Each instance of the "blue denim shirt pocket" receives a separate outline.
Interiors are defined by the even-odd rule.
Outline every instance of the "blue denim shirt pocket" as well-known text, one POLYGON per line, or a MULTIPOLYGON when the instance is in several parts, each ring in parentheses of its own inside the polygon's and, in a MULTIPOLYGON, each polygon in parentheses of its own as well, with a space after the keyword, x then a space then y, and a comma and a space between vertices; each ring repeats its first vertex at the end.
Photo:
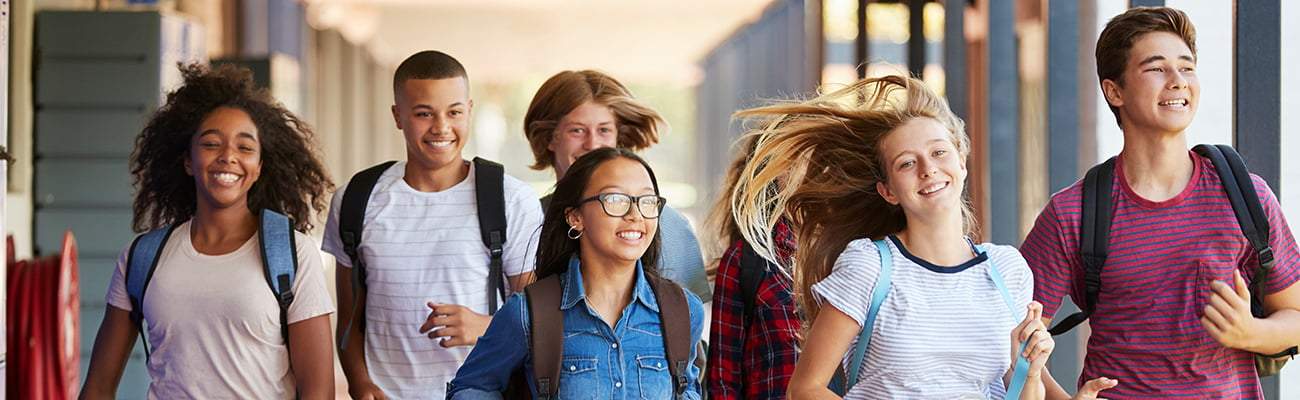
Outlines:
POLYGON ((561 381, 564 383, 560 385, 558 399, 597 399, 600 392, 598 384, 599 380, 597 368, 598 364, 597 358, 573 358, 565 357, 561 363, 561 381))
POLYGON ((672 381, 668 363, 664 357, 659 355, 643 355, 637 357, 638 385, 640 389, 640 399, 672 399, 672 381))

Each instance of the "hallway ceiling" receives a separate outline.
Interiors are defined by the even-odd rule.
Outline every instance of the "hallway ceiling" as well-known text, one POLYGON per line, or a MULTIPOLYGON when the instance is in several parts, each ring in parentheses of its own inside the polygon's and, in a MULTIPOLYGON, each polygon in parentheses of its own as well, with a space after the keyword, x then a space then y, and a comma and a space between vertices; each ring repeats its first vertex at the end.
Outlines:
POLYGON ((363 42, 385 63, 395 65, 408 55, 427 48, 444 51, 462 61, 474 79, 499 81, 540 80, 563 69, 597 69, 610 73, 621 80, 676 85, 693 85, 699 78, 698 61, 709 51, 743 25, 756 19, 772 0, 667 0, 645 1, 618 0, 310 0, 311 17, 329 26, 335 26, 351 40, 363 42))

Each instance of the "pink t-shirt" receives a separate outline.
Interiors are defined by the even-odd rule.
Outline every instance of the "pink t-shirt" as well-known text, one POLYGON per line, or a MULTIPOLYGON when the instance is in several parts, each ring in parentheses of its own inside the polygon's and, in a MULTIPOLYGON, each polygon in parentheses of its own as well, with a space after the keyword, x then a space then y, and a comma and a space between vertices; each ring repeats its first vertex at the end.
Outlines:
MULTIPOLYGON (((1079 384, 1101 376, 1119 379, 1120 385, 1102 393, 1106 398, 1263 398, 1250 353, 1224 347, 1212 338, 1200 324, 1212 280, 1232 282, 1234 268, 1250 283, 1257 267, 1257 256, 1244 237, 1211 161, 1191 152, 1195 170, 1187 187, 1174 198, 1157 203, 1137 196, 1122 174, 1122 159, 1118 160, 1112 191, 1113 215, 1108 258, 1101 275, 1101 289, 1097 306, 1090 318, 1091 335, 1079 384)), ((1082 187, 1081 181, 1054 195, 1020 249, 1036 277, 1035 299, 1044 304, 1044 317, 1053 317, 1066 294, 1078 305, 1083 303, 1083 266, 1079 255, 1082 187)), ((1252 175, 1257 193, 1269 218, 1276 264, 1265 288, 1270 295, 1289 287, 1300 279, 1300 260, 1295 241, 1275 197, 1262 178, 1252 175)))
MULTIPOLYGON (((294 399, 297 390, 281 328, 278 303, 267 284, 256 234, 235 251, 221 255, 200 254, 189 241, 191 222, 185 222, 175 229, 165 246, 143 300, 147 337, 152 350, 148 365, 151 382, 148 394, 149 399, 206 398, 294 399)), ((334 303, 327 288, 320 254, 309 236, 295 232, 296 254, 300 264, 292 287, 295 298, 288 310, 287 319, 290 324, 334 312, 334 303)), ((129 245, 120 256, 109 285, 105 301, 112 306, 129 312, 132 308, 125 288, 124 273, 129 245)))

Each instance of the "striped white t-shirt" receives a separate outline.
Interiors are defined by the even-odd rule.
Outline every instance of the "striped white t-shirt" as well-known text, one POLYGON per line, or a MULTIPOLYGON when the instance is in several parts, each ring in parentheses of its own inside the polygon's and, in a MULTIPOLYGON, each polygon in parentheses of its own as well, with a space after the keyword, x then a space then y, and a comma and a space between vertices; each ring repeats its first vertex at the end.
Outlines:
MULTIPOLYGON (((893 262, 892 284, 872 327, 870 344, 859 374, 859 382, 846 394, 845 399, 957 398, 1001 399, 1006 395, 1002 377, 1011 365, 1010 332, 1019 322, 1032 298, 1033 282, 1032 275, 1020 253, 1011 246, 983 244, 987 252, 957 266, 937 266, 911 255, 895 237, 889 239, 893 262), (989 276, 989 258, 994 261, 1017 308, 1014 317, 989 276)), ((849 243, 837 260, 830 275, 812 288, 821 301, 845 313, 861 325, 865 321, 880 270, 880 254, 874 243, 867 239, 859 239, 849 243)), ((842 360, 847 371, 856 338, 842 360)))
MULTIPOLYGON (((461 305, 481 314, 488 314, 487 293, 489 253, 480 235, 475 190, 474 165, 464 181, 442 192, 419 192, 404 182, 405 162, 398 162, 383 173, 372 192, 364 217, 364 225, 358 250, 367 263, 367 298, 365 334, 366 361, 371 379, 391 399, 441 399, 445 397, 445 386, 471 351, 472 346, 445 348, 418 331, 431 311, 425 303, 429 301, 461 305)), ((503 178, 508 239, 504 245, 503 268, 507 276, 517 275, 534 270, 537 237, 542 219, 542 212, 534 191, 522 181, 507 175, 503 178)), ((335 256, 340 265, 350 267, 352 263, 343 250, 338 231, 339 208, 346 188, 340 188, 333 199, 323 241, 323 250, 335 256)))

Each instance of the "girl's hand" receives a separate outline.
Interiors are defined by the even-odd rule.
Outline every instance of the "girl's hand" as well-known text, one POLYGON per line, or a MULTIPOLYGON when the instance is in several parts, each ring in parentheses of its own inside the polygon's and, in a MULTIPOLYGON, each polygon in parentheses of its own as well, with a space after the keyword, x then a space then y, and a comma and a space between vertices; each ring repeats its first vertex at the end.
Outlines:
POLYGON ((1029 379, 1038 379, 1055 344, 1046 326, 1042 321, 1042 305, 1034 300, 1027 307, 1028 312, 1025 318, 1012 332, 1012 365, 1014 366, 1017 355, 1024 356, 1030 363, 1030 368, 1027 375, 1029 379), (1028 343, 1022 353, 1014 354, 1020 349, 1021 343, 1028 343))

